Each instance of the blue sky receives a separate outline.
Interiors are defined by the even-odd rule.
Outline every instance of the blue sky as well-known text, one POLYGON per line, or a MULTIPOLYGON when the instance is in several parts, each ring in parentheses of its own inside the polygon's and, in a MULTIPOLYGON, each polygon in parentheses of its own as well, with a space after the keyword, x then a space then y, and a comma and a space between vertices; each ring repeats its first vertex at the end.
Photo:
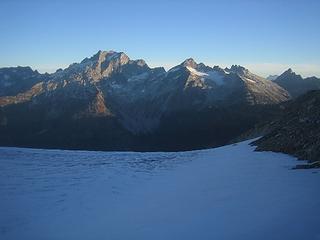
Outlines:
POLYGON ((267 1, 261 0, 231 0, 227 1, 203 0, 192 1, 186 0, 161 0, 156 1, 138 0, 134 1, 124 0, 103 1, 99 0, 84 1, 62 0, 49 1, 43 0, 0 0, 0 67, 8 66, 29 65, 41 71, 53 71, 60 67, 65 67, 71 63, 80 61, 84 58, 92 55, 99 50, 113 50, 126 52, 131 59, 142 58, 151 66, 164 66, 168 68, 181 62, 189 57, 207 64, 225 66, 233 64, 240 64, 261 75, 278 74, 290 67, 304 75, 320 75, 320 0, 271 0, 267 1))

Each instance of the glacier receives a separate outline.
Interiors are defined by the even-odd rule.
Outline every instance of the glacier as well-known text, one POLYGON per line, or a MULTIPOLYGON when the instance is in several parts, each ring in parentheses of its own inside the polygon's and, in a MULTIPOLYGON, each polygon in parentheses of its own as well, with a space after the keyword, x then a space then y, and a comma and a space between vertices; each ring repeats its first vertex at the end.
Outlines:
POLYGON ((293 166, 301 162, 293 157, 281 153, 265 152, 255 152, 249 141, 239 143, 212 149, 184 152, 161 152, 149 153, 127 152, 104 152, 32 149, 0 147, 0 240, 31 239, 35 240, 86 239, 157 239, 200 239, 204 240, 221 239, 267 239, 279 240, 288 239, 320 239, 320 230, 318 226, 320 219, 320 169, 293 170, 293 166))

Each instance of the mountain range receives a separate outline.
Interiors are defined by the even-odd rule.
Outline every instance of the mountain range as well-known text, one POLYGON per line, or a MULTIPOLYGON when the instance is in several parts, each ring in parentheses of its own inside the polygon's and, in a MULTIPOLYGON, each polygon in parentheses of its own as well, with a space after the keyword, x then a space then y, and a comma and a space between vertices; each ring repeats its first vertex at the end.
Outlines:
POLYGON ((190 58, 167 71, 163 68, 150 68, 144 60, 131 60, 124 52, 100 51, 91 57, 50 74, 42 74, 27 67, 0 68, 0 145, 54 148, 105 150, 131 150, 138 151, 187 150, 224 145, 232 139, 251 129, 255 124, 263 120, 270 119, 281 112, 280 104, 313 89, 320 89, 320 79, 315 77, 304 79, 290 69, 272 81, 256 75, 242 66, 234 65, 229 68, 212 67, 196 62, 190 58))

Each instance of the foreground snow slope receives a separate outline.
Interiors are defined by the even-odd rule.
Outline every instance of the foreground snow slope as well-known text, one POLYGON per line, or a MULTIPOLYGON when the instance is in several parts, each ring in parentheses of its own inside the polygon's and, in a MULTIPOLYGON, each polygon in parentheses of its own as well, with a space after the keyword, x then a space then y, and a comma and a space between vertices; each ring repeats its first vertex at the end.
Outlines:
POLYGON ((237 144, 209 150, 174 153, 121 153, 24 149, 16 148, 0 148, 0 239, 42 239, 78 239, 140 239, 193 239, 280 239, 320 239, 320 192, 319 188, 320 170, 290 170, 298 161, 287 155, 269 152, 254 152, 253 147, 249 146, 248 141, 237 144))

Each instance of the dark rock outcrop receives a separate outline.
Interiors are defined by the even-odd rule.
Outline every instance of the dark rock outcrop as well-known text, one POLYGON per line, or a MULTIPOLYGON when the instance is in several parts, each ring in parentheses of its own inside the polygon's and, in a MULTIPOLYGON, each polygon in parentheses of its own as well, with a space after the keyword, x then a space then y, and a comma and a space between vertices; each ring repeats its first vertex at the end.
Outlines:
POLYGON ((311 91, 304 95, 299 97, 295 100, 283 105, 283 113, 278 117, 269 123, 260 125, 255 131, 251 131, 251 134, 256 132, 256 135, 261 135, 266 134, 252 144, 257 145, 257 150, 262 151, 271 151, 287 153, 295 156, 301 159, 308 160, 313 163, 313 166, 318 166, 320 159, 320 90, 316 91, 311 91))

